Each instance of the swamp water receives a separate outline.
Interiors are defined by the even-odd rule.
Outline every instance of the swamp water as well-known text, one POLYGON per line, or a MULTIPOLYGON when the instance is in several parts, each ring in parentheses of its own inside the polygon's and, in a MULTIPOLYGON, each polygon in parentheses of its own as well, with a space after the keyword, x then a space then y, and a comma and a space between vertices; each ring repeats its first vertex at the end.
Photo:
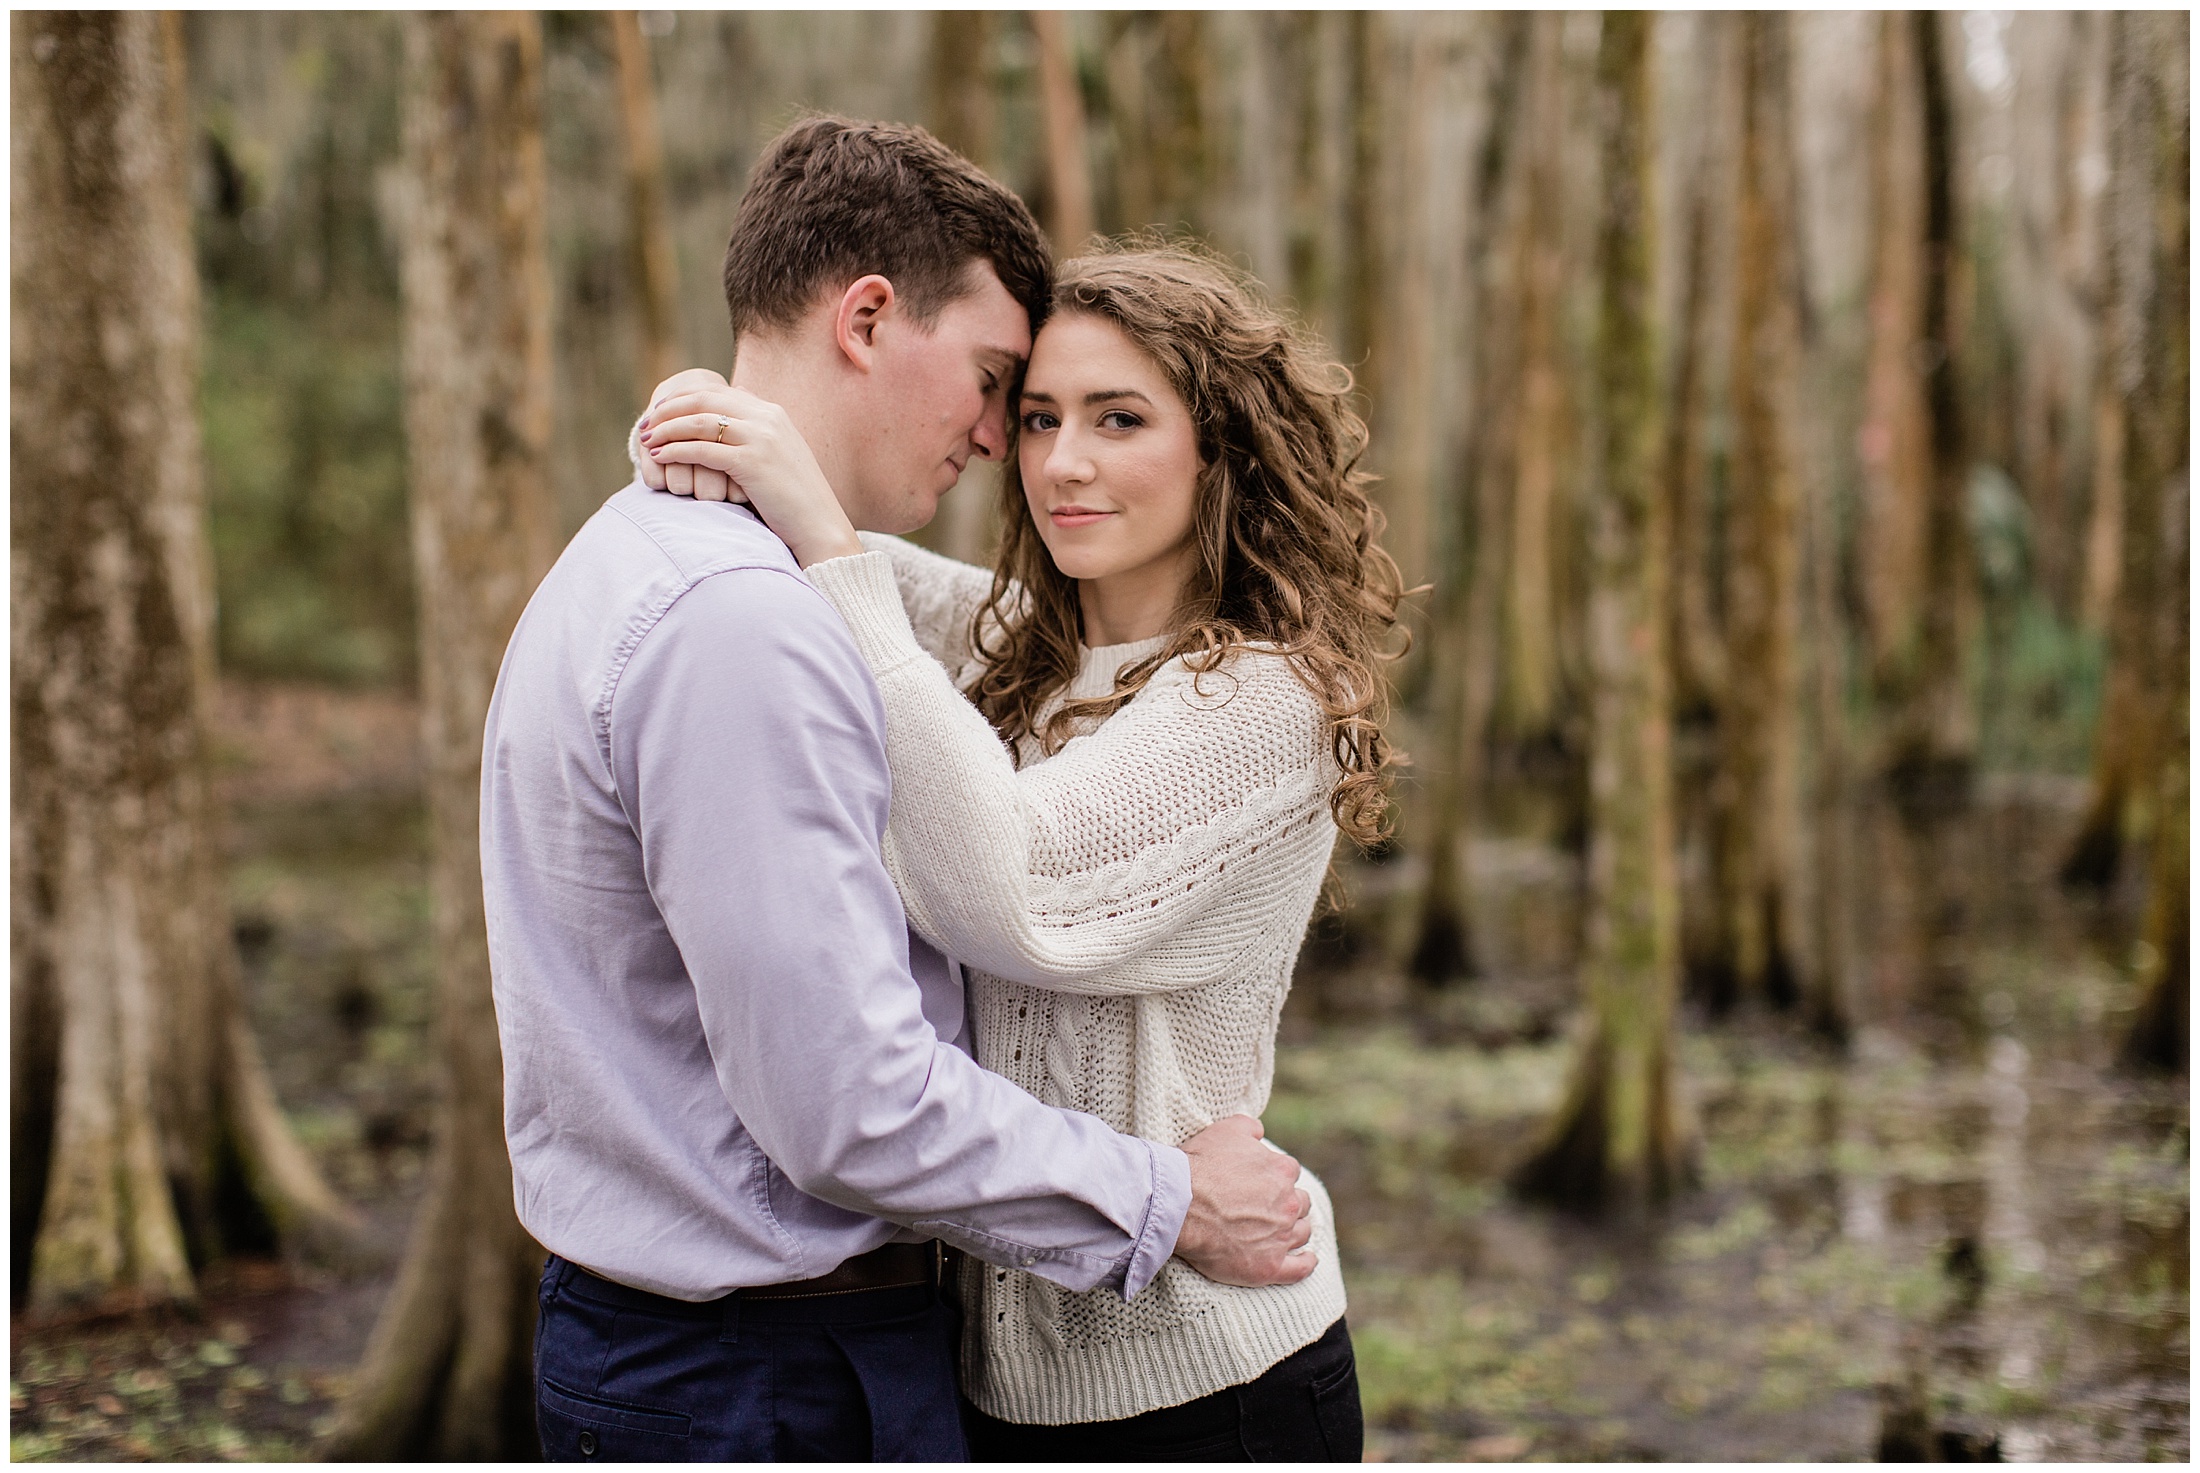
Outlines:
MULTIPOLYGON (((1690 1016, 1679 1050, 1699 1135, 1697 1186, 1647 1223, 1604 1225, 1511 1200, 1500 1181, 1558 1100, 1568 1061, 1564 1022, 1577 994, 1563 955, 1576 902, 1573 872, 1556 853, 1507 841, 1476 842, 1467 869, 1490 976, 1424 995, 1345 972, 1317 979, 1286 1025, 1269 1134, 1323 1176, 1337 1202, 1372 1459, 2184 1460, 2189 1454, 2188 1098, 2186 1080, 2125 1072, 2115 1061, 2136 998, 2105 937, 2128 934, 2129 904, 2079 905, 2055 891, 2050 873, 2075 814, 2067 786, 1984 784, 1975 808, 1933 851, 1965 865, 1963 886, 1936 879, 1924 898, 1861 893, 1848 999, 1856 1027, 1846 1052, 1829 1049, 1780 1016, 1744 1006, 1716 1024, 1690 1016), (1363 983, 1386 1016, 1347 1025, 1308 1016, 1363 983)), ((1864 813, 1856 830, 1867 873, 1900 873, 1885 850, 1906 844, 1896 814, 1864 813)))

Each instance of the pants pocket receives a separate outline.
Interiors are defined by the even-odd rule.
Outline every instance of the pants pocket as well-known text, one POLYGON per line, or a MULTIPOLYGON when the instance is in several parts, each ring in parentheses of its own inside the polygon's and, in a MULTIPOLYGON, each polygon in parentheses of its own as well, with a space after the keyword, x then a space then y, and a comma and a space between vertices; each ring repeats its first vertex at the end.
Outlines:
POLYGON ((684 1413, 623 1403, 583 1394, 544 1379, 538 1382, 537 1415, 544 1458, 548 1461, 690 1461, 691 1419, 684 1413))
POLYGON ((1312 1380, 1310 1386, 1316 1421, 1330 1461, 1358 1463, 1362 1460, 1364 1445, 1363 1415, 1354 1361, 1347 1342, 1346 1354, 1341 1364, 1326 1369, 1312 1380))

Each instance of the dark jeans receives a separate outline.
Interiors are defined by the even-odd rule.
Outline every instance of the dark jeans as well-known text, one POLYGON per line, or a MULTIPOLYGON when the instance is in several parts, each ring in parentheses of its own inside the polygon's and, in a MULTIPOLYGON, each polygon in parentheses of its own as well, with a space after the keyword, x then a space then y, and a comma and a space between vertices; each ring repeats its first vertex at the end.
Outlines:
POLYGON ((1352 1348, 1344 1320, 1337 1321, 1318 1340, 1281 1361, 1253 1381, 1182 1404, 1115 1421, 1051 1426, 1016 1424, 997 1420, 965 1403, 964 1412, 974 1460, 1066 1462, 1245 1461, 1359 1462, 1362 1455, 1362 1416, 1352 1348))
POLYGON ((696 1305, 609 1283, 552 1256, 544 1269, 536 1350, 537 1415, 544 1456, 550 1461, 962 1461, 967 1455, 953 1377, 960 1313, 936 1288, 921 1286, 782 1300, 725 1299, 696 1305))

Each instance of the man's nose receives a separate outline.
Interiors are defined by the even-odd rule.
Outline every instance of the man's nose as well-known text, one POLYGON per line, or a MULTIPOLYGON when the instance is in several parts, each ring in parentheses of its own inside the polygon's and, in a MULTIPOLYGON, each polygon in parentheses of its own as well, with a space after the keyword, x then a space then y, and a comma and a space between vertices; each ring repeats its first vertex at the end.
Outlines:
POLYGON ((1005 455, 1007 432, 1005 406, 989 408, 973 428, 971 439, 974 454, 979 458, 991 461, 1000 459, 1005 455))

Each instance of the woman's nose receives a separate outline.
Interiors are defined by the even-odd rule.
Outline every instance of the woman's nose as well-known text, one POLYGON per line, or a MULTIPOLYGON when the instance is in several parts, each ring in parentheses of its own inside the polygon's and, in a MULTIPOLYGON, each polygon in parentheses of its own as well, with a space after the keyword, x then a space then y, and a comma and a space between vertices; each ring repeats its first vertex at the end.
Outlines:
POLYGON ((1045 462, 1044 469, 1049 480, 1057 484, 1081 484, 1092 480, 1092 463, 1079 445, 1073 432, 1065 428, 1057 432, 1045 462))

